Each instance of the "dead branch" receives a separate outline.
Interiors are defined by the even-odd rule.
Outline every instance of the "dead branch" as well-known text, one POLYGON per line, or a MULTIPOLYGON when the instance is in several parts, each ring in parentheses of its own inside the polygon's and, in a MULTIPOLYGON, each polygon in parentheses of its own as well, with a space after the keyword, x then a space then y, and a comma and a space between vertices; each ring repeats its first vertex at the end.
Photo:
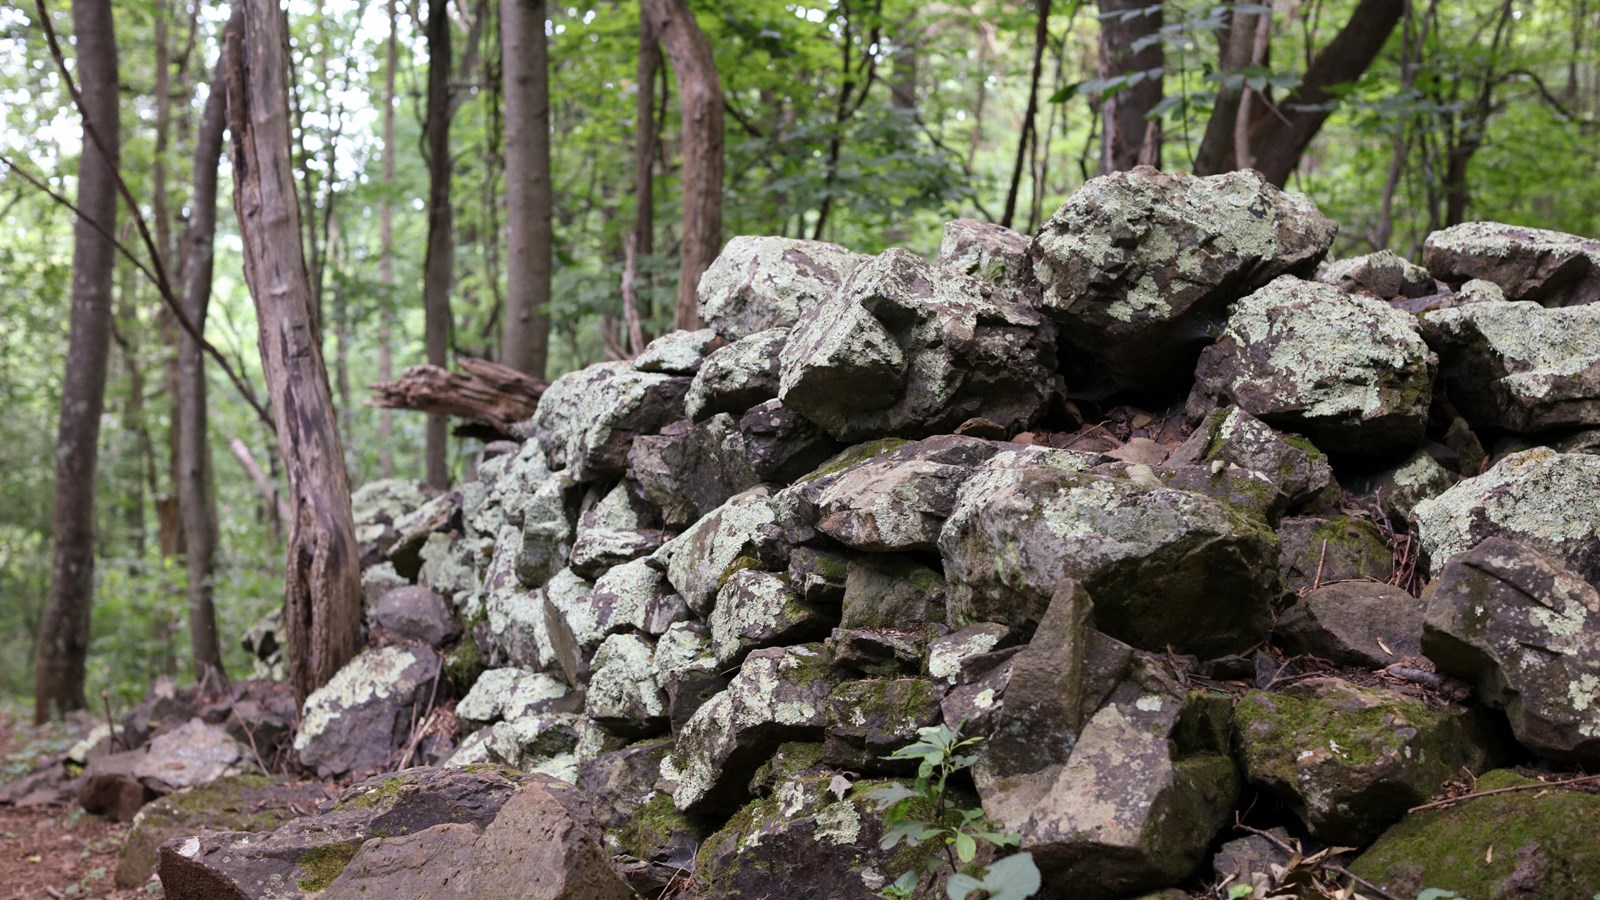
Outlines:
POLYGON ((548 384, 510 367, 482 359, 464 357, 457 360, 461 372, 450 372, 435 365, 410 366, 395 381, 372 384, 368 404, 377 407, 449 415, 484 424, 507 436, 511 436, 513 424, 531 416, 548 384))

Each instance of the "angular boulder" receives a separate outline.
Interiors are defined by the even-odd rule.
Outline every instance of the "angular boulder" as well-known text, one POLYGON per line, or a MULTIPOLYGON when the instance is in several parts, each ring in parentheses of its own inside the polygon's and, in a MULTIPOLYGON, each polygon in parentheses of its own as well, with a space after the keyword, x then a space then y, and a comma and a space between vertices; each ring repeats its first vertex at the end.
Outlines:
POLYGON ((1422 440, 1431 401, 1431 384, 1436 361, 1412 317, 1371 298, 1347 295, 1329 286, 1283 276, 1235 303, 1219 340, 1201 354, 1195 374, 1195 395, 1225 400, 1273 426, 1303 434, 1327 452, 1374 455, 1414 448, 1422 440))
POLYGON ((1290 654, 1309 654, 1342 666, 1378 669, 1401 662, 1407 657, 1420 657, 1425 602, 1392 585, 1361 581, 1343 581, 1312 590, 1277 618, 1273 632, 1274 643, 1290 654))
POLYGON ((698 294, 701 316, 716 333, 731 341, 769 329, 793 327, 806 311, 823 302, 847 276, 869 258, 834 244, 778 237, 736 236, 729 240, 720 254, 699 280, 698 294))
POLYGON ((779 389, 779 355, 788 337, 788 328, 778 328, 759 332, 732 342, 709 355, 690 384, 685 400, 685 409, 690 418, 699 421, 717 413, 741 415, 751 407, 776 397, 779 389))
POLYGON ((428 647, 390 646, 361 653, 307 698, 293 746, 302 764, 324 776, 381 769, 406 741, 417 708, 428 701, 429 689, 440 674, 441 661, 437 653, 428 647))
POLYGON ((907 443, 837 472, 809 481, 804 494, 817 513, 817 530, 850 548, 875 552, 935 550, 939 533, 955 502, 957 490, 974 469, 1004 445, 973 438, 945 435, 907 443))
POLYGON ((676 330, 667 332, 651 341, 633 361, 635 367, 638 371, 673 375, 692 376, 698 371, 704 360, 720 343, 715 331, 709 328, 690 331, 676 330))
POLYGON ((710 617, 712 649, 719 666, 725 668, 740 661, 749 651, 760 648, 800 643, 825 637, 837 618, 804 602, 782 575, 751 569, 740 569, 727 578, 717 595, 710 617))
POLYGON ((685 419, 665 426, 659 434, 637 436, 628 457, 629 474, 638 481, 646 498, 659 509, 665 526, 676 529, 683 528, 720 506, 730 498, 761 483, 763 476, 757 471, 747 437, 738 419, 722 413, 699 423, 685 419))
POLYGON ((1338 230, 1304 195, 1279 191, 1256 172, 1247 170, 1203 178, 1143 166, 1090 180, 1047 220, 1034 240, 1035 275, 1044 286, 1043 309, 1060 324, 1063 336, 1081 351, 1100 361, 1123 386, 1144 388, 1172 388, 1187 380, 1209 331, 1224 317, 1227 304, 1285 273, 1311 277, 1338 230))
POLYGON ((543 394, 529 427, 534 437, 540 442, 552 469, 566 469, 575 480, 582 482, 623 474, 630 445, 635 435, 652 433, 669 422, 683 417, 683 399, 689 384, 688 378, 638 371, 625 361, 595 364, 557 378, 543 394))
POLYGON ((766 488, 756 488, 736 496, 701 519, 662 548, 661 553, 667 560, 666 574, 668 580, 696 614, 704 616, 709 614, 717 591, 734 572, 758 561, 767 542, 760 528, 775 521, 775 512, 766 488))
POLYGON ((443 598, 432 591, 420 586, 405 586, 386 591, 379 599, 373 611, 373 618, 378 626, 394 640, 402 641, 413 640, 437 647, 450 643, 461 635, 461 627, 449 610, 443 598))
POLYGON ((635 634, 612 634, 602 642, 594 655, 593 670, 586 692, 585 714, 612 733, 632 737, 646 736, 664 731, 667 726, 667 697, 657 681, 654 660, 654 644, 645 637, 635 634))
POLYGON ((1166 459, 1166 466, 1214 465, 1220 463, 1263 474, 1279 488, 1291 506, 1305 502, 1328 487, 1332 480, 1332 470, 1325 454, 1309 441, 1296 435, 1281 434, 1236 406, 1211 413, 1184 443, 1166 459))
POLYGON ((1302 594, 1325 585, 1348 581, 1387 582, 1394 569, 1394 555, 1384 535, 1369 519, 1339 515, 1326 517, 1308 516, 1285 518, 1276 529, 1281 541, 1280 567, 1287 591, 1302 594))
POLYGON ((1468 222, 1434 232, 1425 240, 1423 264, 1437 277, 1456 284, 1473 279, 1487 280, 1502 288, 1506 299, 1534 301, 1546 306, 1571 306, 1600 301, 1600 241, 1554 231, 1488 222, 1468 222))
POLYGON ((1427 313, 1423 316, 1424 334, 1440 356, 1439 380, 1449 400, 1472 425, 1525 433, 1564 427, 1592 427, 1600 424, 1600 306, 1592 305, 1552 309, 1525 302, 1491 301, 1427 313))

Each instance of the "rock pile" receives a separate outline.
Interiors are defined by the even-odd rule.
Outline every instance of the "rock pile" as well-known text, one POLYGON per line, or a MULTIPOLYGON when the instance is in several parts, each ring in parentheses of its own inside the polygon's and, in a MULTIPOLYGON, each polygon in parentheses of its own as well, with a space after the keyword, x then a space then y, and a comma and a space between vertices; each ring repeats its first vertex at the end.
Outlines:
MULTIPOLYGON (((957 790, 1034 856, 1048 897, 1120 897, 1205 884, 1244 849, 1207 856, 1242 808, 1301 841, 1373 848, 1353 868, 1398 892, 1433 887, 1546 897, 1600 891, 1600 865, 1592 853, 1555 860, 1581 798, 1544 818, 1535 793, 1498 795, 1517 836, 1457 830, 1455 814, 1405 815, 1455 779, 1510 764, 1600 765, 1600 459, 1600 331, 1585 325, 1599 271, 1593 242, 1500 225, 1463 226, 1434 236, 1421 268, 1385 253, 1319 268, 1337 229, 1306 200, 1244 172, 1201 179, 1143 168, 1090 181, 1032 238, 971 221, 950 222, 935 262, 895 249, 870 258, 815 241, 735 238, 701 284, 707 330, 662 336, 635 361, 596 364, 555 381, 517 444, 494 445, 460 492, 367 518, 376 646, 308 701, 294 748, 323 775, 359 774, 403 758, 445 766, 366 782, 321 814, 255 839, 217 831, 170 841, 161 852, 169 897, 306 892, 437 895, 466 872, 479 896, 515 896, 541 853, 554 897, 626 896, 605 857, 646 897, 672 885, 701 897, 874 897, 918 861, 879 845, 885 822, 866 792, 909 774, 887 756, 940 722, 984 740, 957 790), (494 795, 468 812, 427 805, 416 785, 436 781, 444 797, 494 795), (450 700, 464 740, 419 725, 450 700), (362 798, 398 792, 426 809, 408 818, 362 798), (534 823, 559 837, 527 844, 534 823)), ((1275 878, 1264 862, 1216 878, 1275 878)), ((951 873, 924 874, 930 893, 951 873)))

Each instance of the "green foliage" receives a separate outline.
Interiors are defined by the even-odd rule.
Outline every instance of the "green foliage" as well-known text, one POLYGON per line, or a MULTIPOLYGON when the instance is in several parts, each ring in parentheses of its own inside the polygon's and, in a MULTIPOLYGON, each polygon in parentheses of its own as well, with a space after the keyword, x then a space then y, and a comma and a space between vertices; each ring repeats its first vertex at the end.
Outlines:
MULTIPOLYGON (((981 878, 962 870, 976 861, 980 841, 998 848, 1018 846, 1018 835, 999 832, 980 809, 962 809, 951 804, 948 789, 949 777, 977 761, 975 756, 962 752, 981 742, 981 737, 960 738, 957 730, 944 724, 918 729, 920 739, 885 758, 917 762, 918 770, 914 785, 890 784, 867 794, 884 814, 885 832, 880 846, 887 851, 904 844, 923 852, 922 869, 931 876, 947 864, 953 872, 945 885, 948 900, 963 900, 975 891, 984 891, 989 900, 1018 900, 1031 896, 1041 887, 1040 875, 1030 853, 1014 853, 983 868, 981 878)), ((895 898, 913 896, 923 874, 914 869, 904 873, 880 895, 895 898)))

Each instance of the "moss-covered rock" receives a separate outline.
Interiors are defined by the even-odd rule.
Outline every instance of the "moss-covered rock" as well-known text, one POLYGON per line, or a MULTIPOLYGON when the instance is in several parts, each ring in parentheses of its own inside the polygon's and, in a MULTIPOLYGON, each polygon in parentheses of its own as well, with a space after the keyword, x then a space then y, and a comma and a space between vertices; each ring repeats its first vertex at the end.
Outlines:
POLYGON ((1281 541, 1280 565, 1285 587, 1289 592, 1302 593, 1335 582, 1364 580, 1382 583, 1388 580, 1394 568, 1393 554, 1382 532, 1369 520, 1346 515, 1291 517, 1284 519, 1276 529, 1281 541))
POLYGON ((829 764, 860 772, 915 772, 914 765, 886 763, 883 758, 917 739, 918 729, 938 724, 942 719, 940 703, 941 693, 933 683, 923 678, 887 678, 845 682, 827 697, 824 758, 829 764))

